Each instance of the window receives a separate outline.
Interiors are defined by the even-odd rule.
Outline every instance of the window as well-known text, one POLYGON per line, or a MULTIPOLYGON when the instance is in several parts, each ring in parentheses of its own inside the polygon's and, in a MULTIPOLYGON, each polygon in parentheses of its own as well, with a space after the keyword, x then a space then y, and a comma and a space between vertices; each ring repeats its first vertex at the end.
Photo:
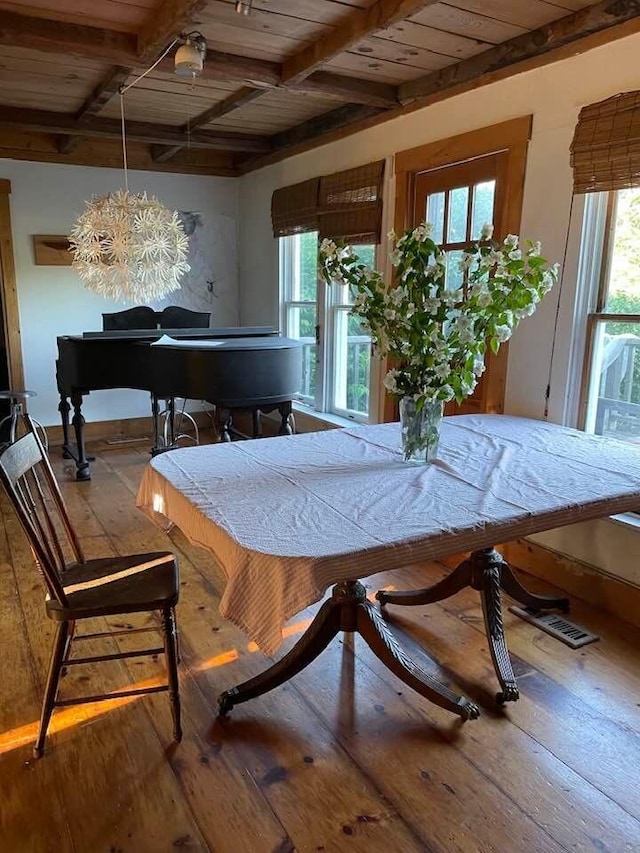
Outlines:
POLYGON ((586 198, 582 242, 582 257, 596 255, 596 264, 582 263, 581 284, 586 290, 587 307, 586 352, 581 399, 581 424, 586 431, 640 444, 640 186, 603 193, 591 193, 586 198))
MULTIPOLYGON (((327 412, 360 421, 368 421, 370 410, 371 340, 356 317, 350 316, 351 295, 346 287, 335 285, 328 287, 318 275, 318 232, 309 232, 280 238, 280 271, 283 332, 286 336, 303 340, 303 363, 300 401, 319 412, 327 412)), ((353 246, 365 264, 375 265, 375 246, 353 246)))

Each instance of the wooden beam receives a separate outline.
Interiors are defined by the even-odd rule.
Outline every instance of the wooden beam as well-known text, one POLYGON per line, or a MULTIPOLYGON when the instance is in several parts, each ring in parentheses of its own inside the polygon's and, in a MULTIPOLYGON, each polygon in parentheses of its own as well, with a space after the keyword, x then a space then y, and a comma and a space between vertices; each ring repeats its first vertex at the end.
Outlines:
POLYGON ((0 16, 0 44, 18 46, 44 52, 86 57, 99 61, 103 60, 115 64, 134 66, 139 65, 136 36, 132 34, 67 23, 23 15, 3 10, 0 16))
MULTIPOLYGON (((7 130, 0 134, 0 158, 38 162, 62 163, 122 169, 122 147, 119 140, 104 138, 82 139, 72 153, 66 155, 59 153, 53 135, 46 133, 7 130)), ((158 164, 153 161, 148 144, 131 141, 127 147, 129 169, 187 174, 231 176, 237 175, 236 153, 225 151, 194 149, 180 153, 168 164, 158 164)))
POLYGON ((166 162, 183 148, 188 146, 190 136, 194 129, 204 126, 212 121, 233 111, 263 95, 265 90, 248 87, 244 87, 200 114, 181 127, 181 131, 184 135, 184 143, 166 148, 156 146, 152 152, 153 159, 157 162, 166 162))
POLYGON ((370 8, 363 10, 354 10, 344 23, 310 45, 302 49, 284 61, 282 72, 282 83, 293 84, 302 80, 337 55, 347 50, 355 44, 372 33, 386 28, 398 21, 409 17, 427 6, 435 4, 439 0, 377 0, 370 8))
MULTIPOLYGON (((0 16, 0 44, 17 45, 47 53, 85 57, 132 69, 140 69, 141 61, 137 53, 137 43, 135 35, 57 21, 46 20, 4 11, 0 16)), ((239 82, 255 88, 272 88, 281 85, 281 63, 208 50, 200 79, 222 82, 239 82)), ((333 95, 353 103, 363 103, 375 106, 392 106, 396 101, 396 87, 325 72, 320 72, 309 77, 297 87, 299 91, 333 95)), ((174 56, 168 56, 157 67, 160 72, 174 75, 174 56)))
MULTIPOLYGON (((81 125, 77 124, 74 117, 48 111, 0 106, 0 127, 6 129, 95 138, 121 139, 121 124, 119 120, 94 117, 90 117, 81 125)), ((255 152, 263 152, 271 150, 269 140, 263 137, 239 134, 225 131, 214 132, 198 131, 190 136, 190 147, 195 148, 230 151, 255 152)), ((186 141, 182 130, 171 127, 143 122, 128 121, 126 131, 128 140, 163 145, 183 145, 186 141)))
POLYGON ((357 104, 347 104, 307 121, 287 130, 270 137, 270 142, 275 151, 319 137, 328 132, 336 130, 354 122, 374 116, 384 112, 383 108, 357 104))
MULTIPOLYGON (((82 124, 87 121, 89 117, 98 113, 102 108, 119 90, 130 74, 130 69, 123 66, 113 66, 104 78, 95 88, 75 115, 75 119, 78 124, 82 124)), ((77 143, 79 136, 68 136, 60 140, 59 149, 61 153, 69 153, 77 143)))
POLYGON ((146 63, 154 60, 167 45, 183 30, 194 28, 193 17, 206 6, 207 0, 162 0, 158 8, 153 8, 144 27, 138 36, 137 44, 138 54, 141 63, 146 63))
POLYGON ((399 86, 398 95, 401 102, 405 103, 434 94, 526 60, 534 59, 556 49, 639 16, 640 12, 640 2, 636 0, 604 0, 598 3, 539 28, 498 45, 478 55, 399 86))
POLYGON ((301 92, 324 95, 334 95, 350 102, 388 108, 398 105, 397 87, 383 83, 344 76, 324 71, 317 71, 296 85, 290 87, 293 92, 301 92))

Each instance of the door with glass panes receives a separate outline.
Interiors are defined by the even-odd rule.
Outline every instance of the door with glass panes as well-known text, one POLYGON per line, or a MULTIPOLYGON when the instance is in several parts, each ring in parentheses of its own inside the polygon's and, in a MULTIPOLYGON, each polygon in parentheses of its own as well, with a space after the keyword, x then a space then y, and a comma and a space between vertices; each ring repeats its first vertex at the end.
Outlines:
MULTIPOLYGON (((433 240, 443 247, 447 260, 447 287, 452 288, 463 284, 463 275, 458 269, 458 263, 465 249, 478 239, 484 224, 493 224, 495 228, 494 238, 501 239, 506 235, 500 233, 506 194, 508 152, 504 151, 472 159, 458 164, 437 168, 416 174, 414 184, 413 225, 426 221, 433 225, 433 240)), ((486 369, 473 394, 460 405, 453 402, 447 405, 445 414, 454 414, 502 411, 506 375, 507 345, 503 344, 497 356, 488 351, 485 359, 486 369)))

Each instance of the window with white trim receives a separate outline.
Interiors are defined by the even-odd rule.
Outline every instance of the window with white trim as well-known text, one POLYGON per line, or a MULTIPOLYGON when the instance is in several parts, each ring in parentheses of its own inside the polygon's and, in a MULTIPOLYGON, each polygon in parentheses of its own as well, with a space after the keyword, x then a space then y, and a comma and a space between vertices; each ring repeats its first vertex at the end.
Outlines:
POLYGON ((583 219, 580 286, 587 309, 584 365, 582 375, 579 425, 586 431, 640 444, 640 187, 587 194, 583 219))
MULTIPOLYGON (((318 232, 309 232, 280 237, 280 285, 283 335, 304 341, 301 391, 298 400, 318 412, 324 412, 363 422, 369 421, 371 402, 371 338, 362 327, 358 318, 350 315, 352 296, 346 286, 326 284, 318 274, 318 232)), ((375 245, 353 246, 363 262, 375 267, 375 245)))

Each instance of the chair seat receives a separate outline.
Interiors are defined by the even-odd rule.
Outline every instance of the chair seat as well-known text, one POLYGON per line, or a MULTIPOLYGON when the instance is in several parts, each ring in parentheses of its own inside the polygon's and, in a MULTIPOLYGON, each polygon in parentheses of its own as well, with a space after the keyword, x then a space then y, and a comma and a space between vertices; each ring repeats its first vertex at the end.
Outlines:
POLYGON ((47 615, 54 620, 68 620, 160 609, 175 606, 178 601, 179 584, 177 560, 171 552, 155 552, 128 556, 93 559, 83 564, 70 565, 61 577, 68 604, 66 608, 53 599, 48 598, 46 603, 47 615))

